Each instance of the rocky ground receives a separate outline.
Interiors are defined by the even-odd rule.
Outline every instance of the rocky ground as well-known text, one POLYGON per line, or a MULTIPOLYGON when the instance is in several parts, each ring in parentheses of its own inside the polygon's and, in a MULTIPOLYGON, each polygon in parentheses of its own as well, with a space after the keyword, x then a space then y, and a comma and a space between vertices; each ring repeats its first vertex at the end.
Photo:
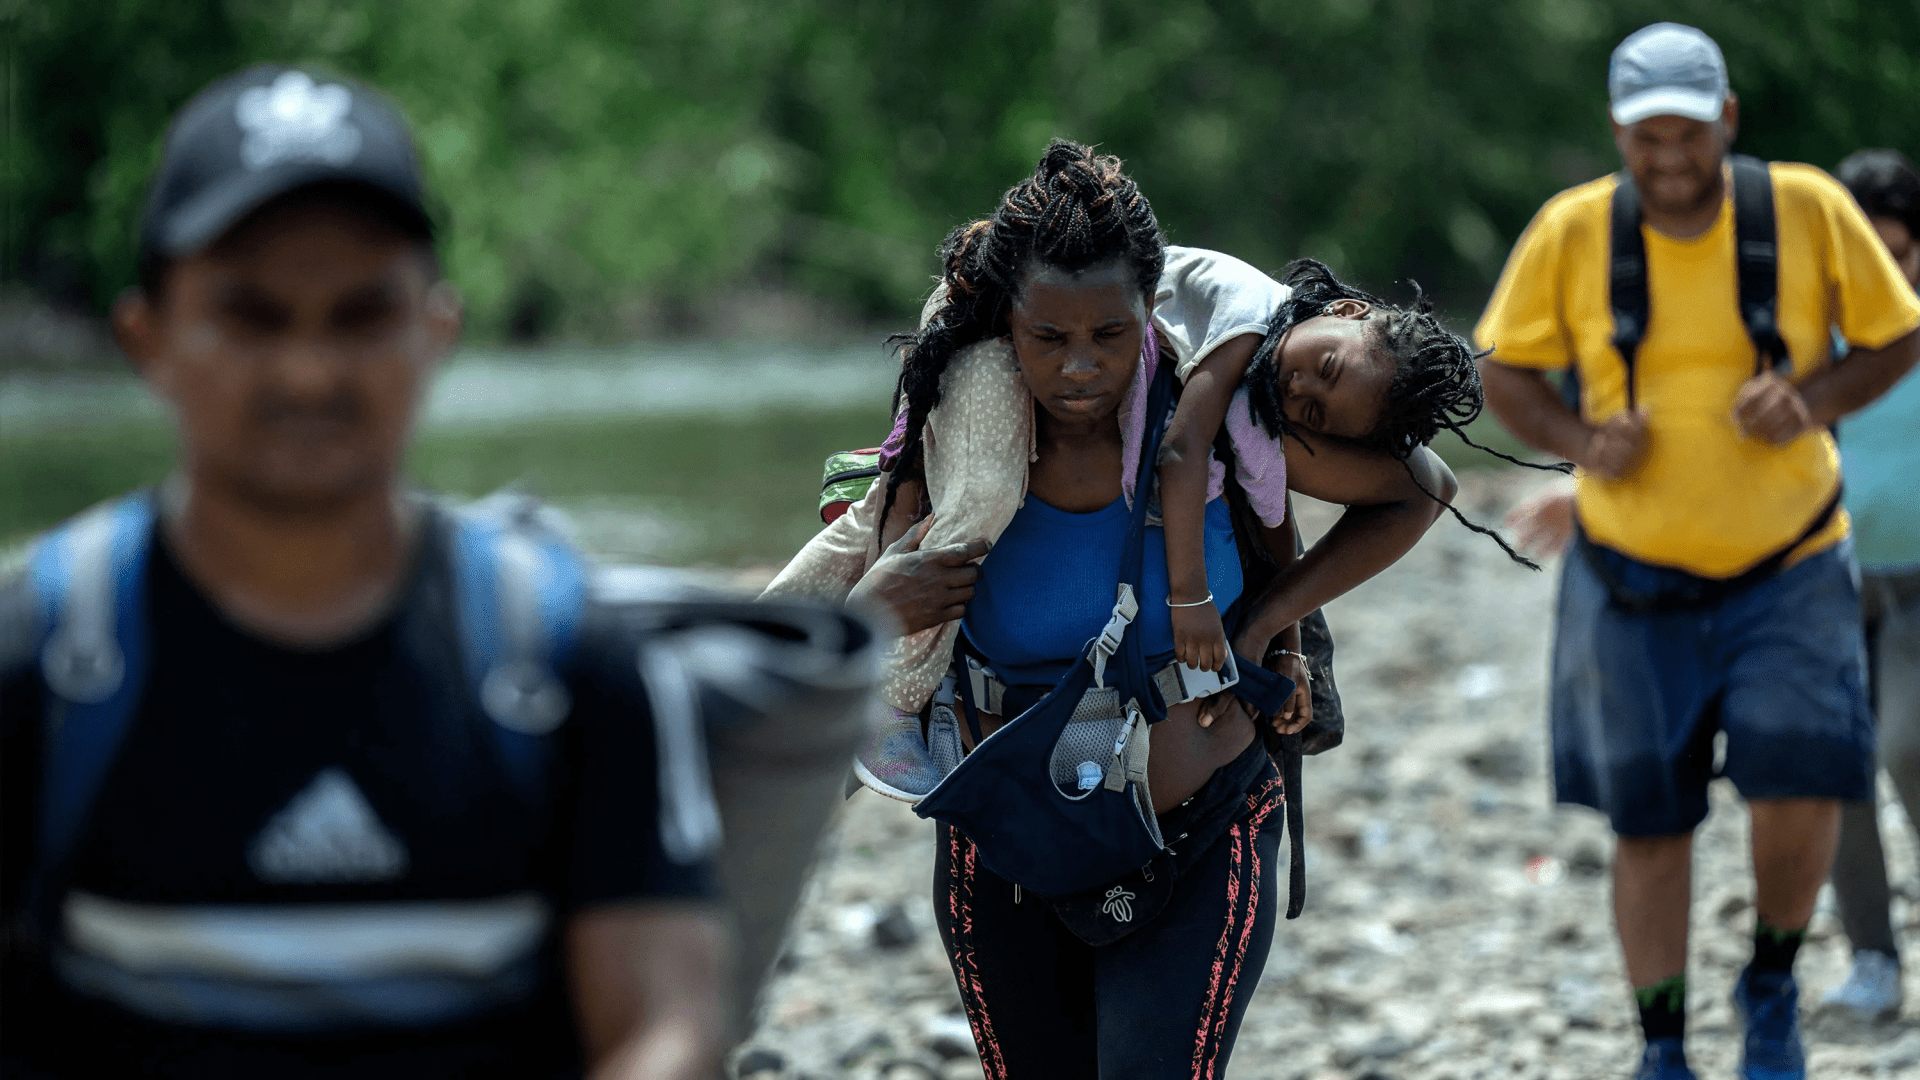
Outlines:
MULTIPOLYGON (((1281 925, 1227 1075, 1234 1080, 1582 1080, 1629 1076, 1639 1039, 1609 918, 1609 833, 1592 814, 1551 806, 1543 715, 1554 569, 1539 575, 1511 565, 1495 546, 1445 519, 1410 557, 1329 608, 1349 726, 1346 745, 1306 765, 1309 903, 1302 919, 1281 925)), ((981 1075, 931 918, 932 828, 901 805, 864 791, 849 800, 808 893, 755 1033, 735 1065, 760 1079, 849 1077, 912 1080, 981 1075)), ((1747 953, 1753 915, 1745 820, 1735 795, 1722 785, 1698 844, 1689 1051, 1703 1080, 1732 1077, 1739 1033, 1726 996, 1747 953)), ((1898 1020, 1867 1027, 1816 1013, 1807 1021, 1813 1076, 1821 1080, 1920 1077, 1920 977, 1909 976, 1909 1006, 1898 1020)), ((1920 955, 1920 883, 1913 834, 1897 810, 1884 810, 1900 896, 1894 915, 1910 955, 1920 955)), ((1843 978, 1849 951, 1826 902, 1799 963, 1808 1003, 1843 978)), ((1483 474, 1467 476, 1460 505, 1479 520, 1493 520, 1538 481, 1529 475, 1483 474)), ((1301 516, 1311 532, 1331 521, 1331 509, 1307 506, 1301 516)))

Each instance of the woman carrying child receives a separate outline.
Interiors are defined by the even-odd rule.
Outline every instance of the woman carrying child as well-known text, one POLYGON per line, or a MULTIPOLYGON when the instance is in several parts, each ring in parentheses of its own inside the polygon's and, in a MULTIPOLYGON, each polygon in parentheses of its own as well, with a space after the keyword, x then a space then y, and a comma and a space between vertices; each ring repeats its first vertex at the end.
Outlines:
MULTIPOLYGON (((1177 248, 1173 266, 1149 204, 1113 158, 1055 141, 1031 176, 1009 191, 991 218, 956 229, 943 246, 943 283, 906 345, 883 481, 805 547, 767 592, 867 599, 891 607, 905 630, 883 679, 895 720, 860 757, 861 779, 894 797, 950 806, 953 784, 1073 688, 1084 708, 1122 654, 1102 645, 1128 639, 1156 674, 1139 756, 1123 730, 1105 790, 1137 792, 1163 854, 1139 871, 1083 894, 1057 895, 987 869, 1008 864, 1003 834, 1030 831, 1024 822, 985 822, 956 829, 942 811, 935 885, 936 913, 988 1077, 1200 1077, 1221 1073, 1273 935, 1280 785, 1257 728, 1293 733, 1306 724, 1297 620, 1390 564, 1417 542, 1455 490, 1451 473, 1423 443, 1477 413, 1479 393, 1468 347, 1423 310, 1395 311, 1341 285, 1316 264, 1290 290, 1223 256, 1177 248), (1269 655, 1300 684, 1262 719, 1232 692, 1194 698, 1159 680, 1174 667, 1175 611, 1211 613, 1187 634, 1202 661, 1212 625, 1236 628, 1248 666, 1269 655), (1223 419, 1234 444, 1233 481, 1259 519, 1238 537, 1282 567, 1259 596, 1246 596, 1225 469, 1206 453, 1223 419), (1350 507, 1329 534, 1297 560, 1287 489, 1350 507), (1150 454, 1158 441, 1169 526, 1145 527, 1155 488, 1150 454), (1172 410, 1173 367, 1190 381, 1172 410)), ((1095 847, 1092 835, 1046 836, 1064 869, 1095 847)), ((1100 795, 1099 763, 1084 761, 1081 794, 1100 795)))

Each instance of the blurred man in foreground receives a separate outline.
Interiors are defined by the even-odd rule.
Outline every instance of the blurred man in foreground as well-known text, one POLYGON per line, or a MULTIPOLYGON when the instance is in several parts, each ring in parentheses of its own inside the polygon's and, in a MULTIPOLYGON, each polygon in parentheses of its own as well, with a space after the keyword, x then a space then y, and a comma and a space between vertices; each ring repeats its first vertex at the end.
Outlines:
POLYGON ((26 577, 0 592, 0 734, 9 940, 4 1050, 9 1076, 478 1076, 711 1077, 718 1062, 723 934, 711 898, 717 821, 696 726, 640 677, 632 631, 586 595, 584 566, 551 534, 512 516, 450 512, 402 488, 400 458, 429 375, 460 333, 459 299, 439 274, 408 129, 384 99, 325 75, 263 66, 210 86, 175 117, 148 203, 141 284, 113 312, 118 340, 178 423, 178 471, 161 487, 83 515, 41 543, 26 577))
POLYGON ((1795 1080, 1805 1075, 1792 966, 1837 842, 1840 802, 1871 795, 1874 746, 1864 687, 1863 643, 1836 449, 1826 427, 1877 398, 1915 364, 1920 305, 1846 191, 1816 169, 1729 156, 1739 113, 1717 45, 1695 29, 1662 23, 1634 33, 1615 50, 1609 76, 1612 122, 1627 171, 1555 196, 1518 242, 1476 335, 1494 354, 1482 364, 1489 405, 1521 440, 1580 465, 1575 553, 1564 563, 1551 687, 1557 797, 1606 812, 1619 839, 1614 868, 1614 913, 1647 1041, 1640 1077, 1692 1078, 1683 1050, 1692 832, 1707 815, 1707 781, 1725 774, 1750 802, 1757 893, 1754 953, 1734 992, 1746 1030, 1741 1075, 1752 1080, 1795 1080), (1828 363, 1832 327, 1854 346, 1844 366, 1828 363), (1570 370, 1572 408, 1543 373, 1570 370), (1715 735, 1726 736, 1725 763, 1714 762, 1715 735))

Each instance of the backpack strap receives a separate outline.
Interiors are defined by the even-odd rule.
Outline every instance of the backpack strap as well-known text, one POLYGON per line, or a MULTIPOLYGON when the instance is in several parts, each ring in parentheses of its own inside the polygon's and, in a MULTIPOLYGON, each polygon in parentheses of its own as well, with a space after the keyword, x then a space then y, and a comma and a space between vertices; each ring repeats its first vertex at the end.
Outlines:
MULTIPOLYGON (((57 930, 58 906, 84 824, 136 711, 148 661, 145 582, 156 517, 154 493, 145 491, 93 508, 47 536, 34 551, 28 571, 45 630, 40 663, 48 692, 34 865, 27 888, 28 916, 43 936, 57 930)), ((585 606, 586 560, 526 506, 509 515, 485 504, 454 515, 454 566, 461 633, 472 680, 511 779, 531 800, 543 797, 550 749, 545 736, 559 726, 571 703, 554 669, 573 647, 585 606)))
POLYGON ((153 494, 143 491, 93 508, 47 536, 33 553, 28 571, 46 629, 40 658, 47 696, 34 863, 27 888, 27 910, 34 926, 43 934, 53 930, 60 883, 66 879, 83 825, 126 732, 142 688, 147 661, 144 584, 155 519, 153 494))
MULTIPOLYGON (((1613 343, 1626 368, 1626 397, 1628 410, 1636 405, 1635 367, 1638 349, 1646 334, 1650 310, 1646 248, 1641 228, 1642 218, 1640 196, 1630 174, 1623 170, 1617 174, 1610 211, 1609 301, 1614 324, 1613 343)), ((1573 393, 1578 394, 1578 384, 1575 380, 1573 393)))
MULTIPOLYGON (((1128 634, 1139 612, 1138 596, 1143 582, 1145 532, 1150 503, 1154 501, 1155 470, 1160 446, 1177 394, 1172 361, 1158 362, 1146 399, 1146 425, 1134 473, 1135 479, 1129 529, 1117 574, 1116 601, 1107 624, 1089 646, 1087 655, 1094 669, 1094 687, 1106 688, 1109 663, 1119 664, 1122 683, 1150 699, 1154 696, 1143 689, 1151 683, 1151 673, 1147 671, 1138 633, 1128 634)), ((1163 705, 1148 713, 1150 724, 1166 718, 1163 705)))
POLYGON ((457 613, 469 676, 509 774, 525 795, 536 802, 543 794, 551 752, 547 737, 561 725, 571 708, 571 698, 556 669, 575 646, 584 611, 589 576, 586 560, 556 529, 542 519, 538 503, 523 496, 498 496, 455 513, 453 542, 457 613))
POLYGON ((1787 374, 1792 370, 1788 349, 1778 332, 1777 317, 1778 268, 1776 236, 1776 211, 1768 163, 1749 155, 1731 155, 1735 209, 1739 301, 1742 318, 1756 350, 1756 375, 1771 369, 1787 374))
MULTIPOLYGON (((1771 369, 1790 374, 1791 358, 1777 329, 1778 268, 1775 207, 1768 163, 1751 155, 1728 156, 1733 176, 1739 311, 1756 351, 1755 374, 1771 369)), ((1629 172, 1618 172, 1610 209, 1609 302, 1614 323, 1613 343, 1626 368, 1626 397, 1629 410, 1637 403, 1635 371, 1637 351, 1646 334, 1650 315, 1647 263, 1640 196, 1629 172)), ((1579 412, 1578 370, 1571 368, 1562 384, 1562 396, 1570 409, 1579 412)))

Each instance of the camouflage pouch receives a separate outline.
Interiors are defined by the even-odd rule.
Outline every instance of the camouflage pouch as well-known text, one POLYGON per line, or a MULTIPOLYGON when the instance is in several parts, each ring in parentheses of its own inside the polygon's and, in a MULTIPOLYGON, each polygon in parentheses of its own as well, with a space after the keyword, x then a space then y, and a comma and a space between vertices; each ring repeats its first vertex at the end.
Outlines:
POLYGON ((867 494, 875 480, 881 473, 880 462, 881 448, 870 448, 835 453, 826 458, 819 509, 823 522, 831 523, 867 494))

